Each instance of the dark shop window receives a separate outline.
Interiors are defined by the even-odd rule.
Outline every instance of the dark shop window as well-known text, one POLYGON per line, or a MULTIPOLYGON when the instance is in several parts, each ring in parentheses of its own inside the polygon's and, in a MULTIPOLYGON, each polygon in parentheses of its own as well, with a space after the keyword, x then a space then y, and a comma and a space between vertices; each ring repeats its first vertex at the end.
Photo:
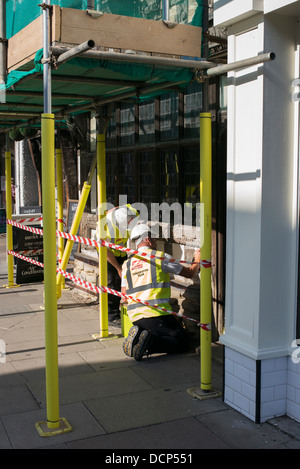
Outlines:
POLYGON ((199 130, 200 120, 199 115, 201 111, 202 107, 202 89, 200 84, 195 83, 188 87, 184 96, 184 137, 187 138, 199 137, 200 129, 199 130))
POLYGON ((178 150, 164 150, 160 152, 159 164, 160 178, 160 202, 166 202, 170 204, 175 202, 179 202, 179 165, 178 150))
POLYGON ((171 139, 176 139, 179 135, 179 101, 177 92, 172 92, 165 95, 161 97, 160 102, 160 140, 163 141, 171 139))
POLYGON ((143 144, 150 143, 154 142, 155 136, 155 106, 154 99, 150 101, 146 102, 139 105, 139 143, 143 144))
POLYGON ((151 207, 151 203, 156 202, 156 186, 155 181, 157 176, 155 166, 155 152, 148 151, 144 151, 140 153, 140 202, 146 205, 149 211, 151 207))
POLYGON ((106 157, 106 186, 107 202, 112 204, 114 205, 116 204, 117 182, 117 177, 116 158, 116 154, 109 153, 106 157))
POLYGON ((199 216, 199 213, 197 213, 197 206, 200 202, 200 162, 199 147, 187 147, 182 150, 183 157, 184 187, 184 203, 186 204, 187 216, 184 222, 194 225, 196 224, 197 216, 199 216))
POLYGON ((134 169, 135 167, 134 162, 134 158, 133 153, 123 153, 118 156, 119 166, 119 195, 127 195, 127 203, 135 203, 135 190, 134 169))
POLYGON ((113 148, 117 146, 117 131, 116 114, 116 110, 114 110, 111 117, 108 127, 106 135, 106 147, 109 148, 113 148))
POLYGON ((130 145, 134 144, 135 140, 135 109, 134 105, 128 104, 122 104, 120 109, 120 129, 121 145, 130 145))

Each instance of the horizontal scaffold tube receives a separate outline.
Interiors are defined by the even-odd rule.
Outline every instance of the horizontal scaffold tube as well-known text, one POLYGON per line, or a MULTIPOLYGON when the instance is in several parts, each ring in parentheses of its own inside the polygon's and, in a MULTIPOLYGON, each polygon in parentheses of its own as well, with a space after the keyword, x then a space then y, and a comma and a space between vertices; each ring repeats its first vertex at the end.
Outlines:
POLYGON ((258 65, 265 62, 271 61, 275 59, 275 53, 271 52, 269 53, 263 54, 250 58, 245 59, 235 62, 227 64, 217 66, 206 70, 205 75, 208 76, 214 76, 240 69, 255 65, 258 65))
MULTIPOLYGON (((215 67, 215 64, 206 60, 193 60, 176 58, 162 57, 146 55, 104 51, 96 50, 89 50, 79 54, 80 57, 85 58, 101 60, 108 60, 123 61, 133 63, 139 63, 155 65, 160 65, 166 67, 181 67, 195 69, 206 69, 210 67, 215 67)), ((66 47, 56 46, 52 46, 51 52, 54 56, 58 56, 69 51, 70 49, 66 47)))
POLYGON ((69 49, 65 52, 60 55, 59 56, 56 61, 55 65, 60 65, 71 59, 88 50, 94 47, 95 46, 95 42, 94 41, 90 39, 79 45, 74 47, 74 48, 69 49))

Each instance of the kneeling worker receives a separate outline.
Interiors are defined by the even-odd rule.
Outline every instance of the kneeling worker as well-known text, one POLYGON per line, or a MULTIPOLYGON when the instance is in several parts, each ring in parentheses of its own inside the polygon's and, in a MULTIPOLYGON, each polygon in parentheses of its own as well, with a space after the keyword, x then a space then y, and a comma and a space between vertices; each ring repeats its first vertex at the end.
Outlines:
MULTIPOLYGON (((120 246, 125 247, 130 235, 133 220, 139 216, 138 212, 129 204, 121 206, 118 206, 107 212, 105 219, 106 223, 103 229, 103 233, 101 233, 101 226, 100 222, 97 223, 96 238, 100 241, 102 237, 109 242, 120 246)), ((107 249, 107 287, 119 291, 121 287, 122 265, 127 257, 126 252, 116 249, 107 249)), ((108 321, 112 324, 118 325, 120 321, 120 313, 119 309, 120 299, 119 297, 108 293, 108 321)))
MULTIPOLYGON (((134 227, 131 233, 131 238, 136 244, 138 250, 156 256, 151 259, 145 258, 131 257, 122 266, 122 293, 153 305, 170 310, 170 273, 190 278, 200 271, 200 249, 196 250, 194 258, 195 263, 189 267, 185 267, 181 264, 169 261, 170 256, 160 251, 155 251, 157 242, 151 236, 149 227, 145 224, 139 224, 134 227)), ((167 312, 138 303, 132 299, 128 299, 127 312, 129 318, 133 324, 123 344, 125 354, 139 361, 146 352, 150 354, 157 353, 181 353, 188 350, 188 342, 186 332, 173 315, 167 312)))

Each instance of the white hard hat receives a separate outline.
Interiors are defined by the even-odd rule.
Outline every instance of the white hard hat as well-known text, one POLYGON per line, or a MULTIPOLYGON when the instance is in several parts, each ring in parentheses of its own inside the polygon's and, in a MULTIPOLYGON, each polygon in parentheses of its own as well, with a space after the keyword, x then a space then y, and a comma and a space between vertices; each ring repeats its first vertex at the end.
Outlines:
POLYGON ((130 240, 136 241, 143 238, 143 237, 147 237, 151 230, 150 229, 146 224, 141 223, 134 226, 134 227, 131 232, 130 238, 132 239, 130 240))
POLYGON ((126 206, 122 206, 115 209, 114 214, 115 220, 119 228, 127 230, 126 229, 128 228, 129 218, 130 216, 130 220, 133 217, 137 217, 138 215, 137 211, 127 204, 126 206))

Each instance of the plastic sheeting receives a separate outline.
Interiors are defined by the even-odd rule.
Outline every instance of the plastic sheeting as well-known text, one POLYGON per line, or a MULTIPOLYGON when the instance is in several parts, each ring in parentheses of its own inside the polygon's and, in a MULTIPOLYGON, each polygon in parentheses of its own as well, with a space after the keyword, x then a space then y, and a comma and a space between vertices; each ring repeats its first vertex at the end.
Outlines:
MULTIPOLYGON (((161 0, 94 0, 95 10, 113 14, 143 18, 153 20, 162 20, 162 9, 161 0)), ((42 3, 38 0, 6 0, 6 34, 8 39, 35 19, 42 14, 42 8, 38 5, 42 3)), ((202 0, 170 0, 169 16, 169 20, 175 22, 180 23, 191 24, 195 26, 202 26, 202 0)), ((85 10, 88 5, 88 0, 51 0, 51 5, 58 5, 64 8, 71 8, 85 10)))

